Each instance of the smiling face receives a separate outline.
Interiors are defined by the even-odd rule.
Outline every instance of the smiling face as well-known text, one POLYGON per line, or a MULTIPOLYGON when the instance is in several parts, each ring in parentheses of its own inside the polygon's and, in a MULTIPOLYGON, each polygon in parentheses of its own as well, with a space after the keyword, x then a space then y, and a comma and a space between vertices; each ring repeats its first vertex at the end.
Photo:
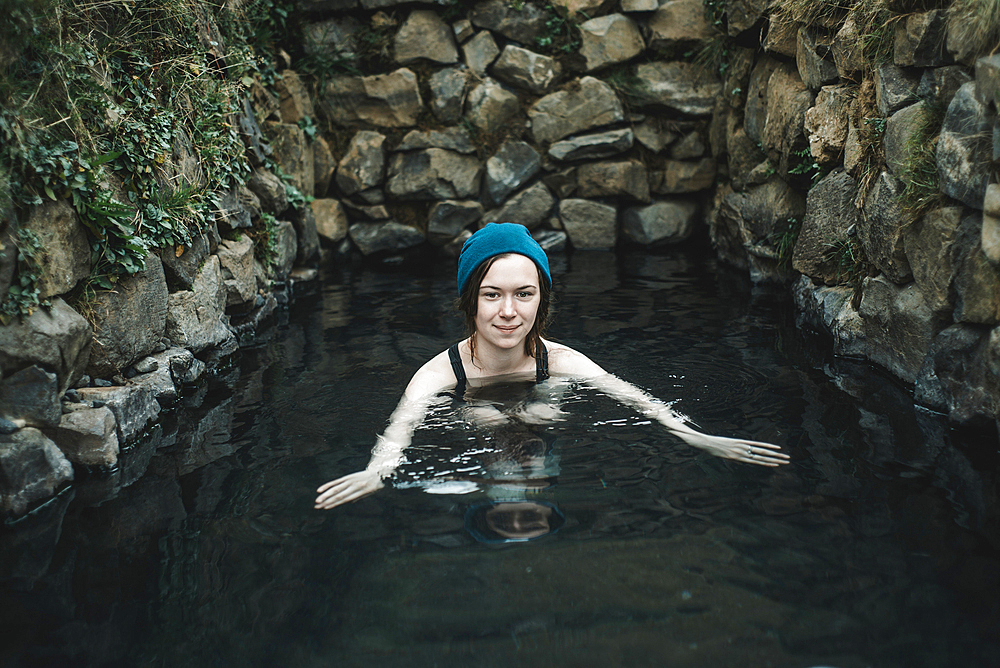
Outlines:
POLYGON ((496 258, 482 280, 478 292, 475 319, 475 330, 480 343, 495 346, 502 349, 509 349, 522 345, 534 325, 541 298, 540 293, 538 269, 532 260, 523 255, 511 254, 496 258))

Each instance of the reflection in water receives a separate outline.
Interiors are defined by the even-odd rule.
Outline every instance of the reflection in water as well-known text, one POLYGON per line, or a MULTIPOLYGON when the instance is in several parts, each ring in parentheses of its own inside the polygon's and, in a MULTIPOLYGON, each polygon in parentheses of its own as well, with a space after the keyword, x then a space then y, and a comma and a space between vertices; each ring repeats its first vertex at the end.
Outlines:
POLYGON ((1000 654, 1000 511, 995 439, 955 432, 938 416, 914 408, 908 392, 868 365, 831 358, 826 344, 796 330, 786 304, 695 254, 625 255, 579 253, 553 262, 559 313, 553 335, 670 402, 709 432, 777 442, 793 456, 793 464, 772 471, 736 464, 693 450, 606 397, 582 387, 562 387, 558 420, 532 420, 527 397, 550 386, 469 397, 468 410, 491 407, 516 418, 494 428, 473 427, 457 401, 438 405, 418 433, 389 490, 327 514, 311 510, 312 489, 340 472, 361 469, 413 369, 462 335, 462 324, 451 314, 452 272, 424 278, 370 271, 331 276, 319 294, 299 301, 269 337, 242 352, 237 366, 194 388, 147 441, 132 448, 114 477, 92 477, 0 537, 0 665, 275 665, 451 666, 570 665, 987 666, 1000 654))

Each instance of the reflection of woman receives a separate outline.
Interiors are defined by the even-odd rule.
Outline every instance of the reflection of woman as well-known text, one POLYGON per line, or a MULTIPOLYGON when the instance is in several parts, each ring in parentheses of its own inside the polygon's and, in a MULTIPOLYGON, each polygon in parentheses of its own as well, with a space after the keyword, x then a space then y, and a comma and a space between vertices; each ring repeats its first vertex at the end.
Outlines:
MULTIPOLYGON (((611 375, 582 354, 562 344, 543 339, 550 303, 551 279, 546 255, 522 225, 507 223, 487 225, 467 239, 459 258, 458 281, 461 308, 470 337, 432 358, 414 374, 383 435, 378 440, 367 468, 324 484, 318 490, 315 507, 329 509, 376 491, 398 466, 415 430, 441 392, 454 386, 460 397, 468 385, 482 385, 492 377, 529 373, 540 383, 551 375, 584 380, 601 391, 657 421, 687 443, 721 457, 767 466, 785 464, 789 458, 773 444, 701 434, 684 423, 668 406, 634 386, 611 375)), ((559 405, 535 402, 524 406, 519 420, 541 424, 559 416, 559 405)), ((486 410, 476 421, 495 425, 508 419, 503 412, 486 410)))

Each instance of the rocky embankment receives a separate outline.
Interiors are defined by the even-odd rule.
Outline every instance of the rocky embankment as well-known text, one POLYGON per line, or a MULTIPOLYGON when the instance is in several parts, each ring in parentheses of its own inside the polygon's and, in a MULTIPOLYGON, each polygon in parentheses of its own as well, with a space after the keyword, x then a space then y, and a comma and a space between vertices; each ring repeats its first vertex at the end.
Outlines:
MULTIPOLYGON (((967 23, 944 3, 860 2, 850 11, 820 3, 741 1, 657 0, 441 3, 380 0, 299 0, 300 21, 270 85, 250 80, 231 126, 239 132, 252 172, 236 187, 212 193, 216 207, 210 223, 186 245, 150 253, 145 268, 87 302, 86 317, 62 300, 89 272, 86 234, 72 207, 60 200, 36 206, 19 222, 44 243, 39 293, 53 304, 0 329, 2 512, 18 516, 68 482, 77 466, 115 467, 120 447, 135 440, 180 394, 253 333, 317 266, 354 254, 374 260, 453 256, 476 227, 490 221, 523 222, 549 251, 677 243, 707 229, 722 259, 748 271, 755 282, 788 285, 801 311, 801 324, 830 333, 837 354, 871 359, 914 387, 917 401, 963 423, 996 421, 1000 404, 1000 191, 990 180, 1000 152, 996 111, 1000 61, 969 47, 967 23), (264 217, 275 221, 270 262, 261 263, 246 232, 264 217), (881 36, 882 51, 870 51, 874 32, 881 36)), ((189 136, 177 133, 163 171, 205 187, 189 136)), ((228 50, 210 14, 199 32, 205 50, 221 61, 228 50)), ((9 253, 0 278, 13 276, 9 253)))

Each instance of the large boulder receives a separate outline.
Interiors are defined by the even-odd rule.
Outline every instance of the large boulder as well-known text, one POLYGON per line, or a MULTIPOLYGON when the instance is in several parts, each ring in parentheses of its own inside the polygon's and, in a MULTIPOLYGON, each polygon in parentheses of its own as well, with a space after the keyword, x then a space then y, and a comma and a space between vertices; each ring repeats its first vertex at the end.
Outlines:
POLYGON ((931 119, 931 112, 924 103, 920 102, 901 109, 887 119, 883 139, 886 168, 895 176, 903 178, 907 161, 914 150, 913 139, 931 119))
POLYGON ((891 64, 885 64, 878 67, 875 73, 875 82, 876 104, 879 112, 886 117, 913 102, 920 82, 920 76, 911 70, 901 68, 891 64))
POLYGON ((896 65, 903 67, 938 67, 948 64, 951 59, 945 48, 947 25, 947 11, 942 9, 908 14, 905 18, 895 23, 894 34, 893 60, 896 65))
POLYGON ((614 248, 617 238, 617 211, 615 207, 586 199, 564 199, 559 204, 559 218, 574 248, 580 250, 604 250, 614 248))
POLYGON ((325 197, 332 182, 337 164, 328 143, 324 137, 318 135, 313 139, 314 173, 314 186, 313 193, 315 197, 325 197))
POLYGON ((73 479, 73 467, 55 444, 40 431, 33 428, 24 428, 10 435, 0 435, 0 512, 5 516, 21 516, 39 502, 52 497, 61 486, 73 479))
POLYGON ((950 312, 954 303, 954 275, 959 262, 969 249, 962 249, 963 243, 971 243, 970 235, 962 230, 963 209, 959 207, 942 207, 930 211, 904 231, 905 250, 915 280, 931 310, 938 313, 950 312))
MULTIPOLYGON (((246 186, 249 191, 256 195, 260 204, 262 211, 277 216, 282 215, 289 206, 287 191, 284 183, 279 177, 269 170, 263 169, 255 169, 248 178, 246 186)), ((245 220, 238 224, 228 225, 232 229, 241 229, 251 227, 251 216, 247 214, 245 220)))
POLYGON ((416 75, 408 68, 401 68, 391 73, 364 77, 336 77, 326 85, 321 103, 329 119, 338 124, 361 122, 383 127, 406 127, 416 125, 417 119, 423 108, 416 75))
MULTIPOLYGON (((307 55, 330 55, 347 59, 356 57, 358 36, 363 33, 364 27, 358 19, 351 15, 339 15, 325 20, 304 25, 304 40, 303 47, 307 55)), ((356 2, 345 3, 356 7, 356 2)))
POLYGON ((436 12, 429 10, 413 10, 395 35, 394 46, 394 56, 398 64, 408 64, 422 59, 441 64, 450 64, 458 61, 458 53, 451 27, 443 21, 436 12))
POLYGON ((628 17, 621 14, 611 14, 583 22, 579 26, 581 42, 579 52, 585 58, 587 71, 591 71, 630 60, 642 52, 645 46, 637 25, 628 17))
POLYGON ((496 154, 487 160, 485 173, 484 188, 486 203, 491 206, 496 206, 503 202, 508 196, 530 181, 541 168, 541 159, 538 153, 527 143, 520 141, 507 141, 499 148, 496 154))
POLYGON ((106 405, 99 408, 85 408, 62 415, 57 427, 46 432, 57 442, 59 447, 70 461, 78 465, 110 468, 118 464, 119 446, 115 415, 106 405))
POLYGON ((486 222, 513 222, 520 223, 532 231, 546 221, 555 203, 555 199, 547 187, 542 182, 536 182, 535 184, 516 194, 500 207, 484 214, 482 219, 486 222))
POLYGON ((349 223, 347 215, 341 202, 335 199, 317 199, 309 204, 315 219, 316 230, 321 240, 331 243, 337 243, 341 241, 347 236, 349 223))
POLYGON ((650 202, 649 178, 644 164, 636 160, 624 160, 589 163, 582 164, 577 171, 577 194, 582 197, 593 198, 609 196, 624 196, 638 202, 650 202))
POLYGON ((61 416, 60 397, 57 376, 36 365, 33 365, 3 377, 0 381, 0 418, 11 420, 23 420, 26 425, 42 428, 58 425, 61 416))
POLYGON ((3 376, 7 376, 19 370, 35 364, 50 372, 55 373, 58 380, 58 391, 60 395, 75 383, 85 371, 89 360, 93 336, 91 325, 60 298, 54 298, 50 308, 39 308, 29 316, 0 327, 0 370, 3 376))
POLYGON ((390 161, 386 186, 387 194, 397 199, 424 200, 467 199, 479 194, 482 167, 477 158, 442 149, 431 148, 425 150, 394 154, 390 161))
POLYGON ((655 176, 651 178, 651 190, 658 194, 672 194, 691 193, 707 189, 714 184, 718 166, 713 158, 704 158, 698 161, 670 160, 665 161, 663 170, 654 172, 655 176))
POLYGON ((227 296, 226 303, 227 307, 241 306, 254 300, 257 294, 253 263, 254 257, 254 246, 252 240, 245 236, 238 240, 224 240, 220 243, 217 253, 220 263, 227 296))
POLYGON ((514 45, 508 44, 493 65, 492 71, 496 78, 518 88, 539 95, 543 95, 551 91, 558 82, 562 71, 561 65, 554 59, 514 45))
POLYGON ((386 136, 380 133, 371 131, 359 131, 352 138, 347 149, 338 164, 335 179, 338 186, 347 196, 381 186, 385 178, 386 150, 386 136))
POLYGON ((819 91, 814 106, 805 112, 803 120, 809 143, 810 153, 820 165, 834 164, 840 160, 845 148, 849 126, 849 108, 855 94, 848 86, 824 86, 819 91))
POLYGON ((90 276, 90 249, 85 230, 73 208, 64 200, 46 202, 32 208, 24 227, 36 236, 40 243, 41 253, 36 257, 41 269, 41 276, 36 282, 40 300, 69 292, 82 280, 90 276))
POLYGON ((943 330, 934 338, 916 378, 914 398, 917 403, 948 413, 950 419, 959 424, 993 422, 1000 413, 1000 369, 996 366, 1000 358, 1000 331, 981 326, 958 323, 943 330))
POLYGON ((275 80, 275 89, 279 97, 279 113, 282 123, 289 124, 297 124, 307 118, 312 119, 316 118, 311 96, 304 82, 294 70, 286 69, 281 72, 281 76, 275 80))
POLYGON ((163 248, 160 252, 160 258, 168 288, 172 290, 183 289, 190 289, 200 267, 217 246, 219 239, 218 230, 214 224, 208 230, 192 233, 190 245, 173 248, 163 248))
POLYGON ((94 324, 94 339, 87 372, 92 376, 106 378, 118 373, 155 350, 164 333, 167 314, 168 290, 162 264, 156 255, 150 254, 146 259, 146 268, 135 275, 121 278, 114 289, 97 293, 91 304, 92 320, 94 324))
POLYGON ((979 102, 975 96, 975 82, 968 82, 960 88, 949 105, 937 144, 937 167, 941 191, 973 208, 981 210, 989 177, 989 165, 992 158, 990 139, 993 123, 987 106, 979 102))
POLYGON ((550 17, 548 12, 531 3, 513 3, 502 0, 485 0, 476 4, 467 16, 473 25, 498 33, 509 39, 525 45, 535 45, 539 37, 543 36, 546 29, 546 22, 550 17))
POLYGON ((981 245, 984 255, 996 266, 1000 266, 1000 184, 991 184, 987 187, 984 201, 981 234, 981 245))
POLYGON ((913 217, 905 213, 898 203, 903 187, 900 181, 887 172, 882 172, 866 199, 862 217, 859 222, 858 235, 867 258, 881 271, 897 284, 904 284, 912 278, 912 270, 905 253, 903 232, 913 221, 913 217))
POLYGON ((835 170, 810 189, 807 195, 805 213, 792 255, 792 268, 828 285, 834 285, 842 281, 844 277, 840 262, 829 257, 837 246, 849 242, 849 235, 853 233, 859 220, 859 213, 854 204, 857 194, 857 184, 851 176, 842 170, 835 170))
POLYGON ((567 85, 566 89, 552 93, 538 100, 528 111, 534 140, 538 143, 549 143, 589 129, 623 121, 624 117, 622 105, 612 88, 607 84, 593 77, 586 76, 567 85))
POLYGON ((666 201, 657 201, 647 206, 627 208, 622 214, 622 231, 633 242, 647 246, 656 246, 677 243, 689 237, 695 225, 699 208, 696 202, 678 199, 666 201))
POLYGON ((227 292, 223 281, 220 260, 215 256, 210 256, 198 274, 192 290, 179 291, 169 295, 165 332, 166 336, 177 345, 187 348, 197 353, 207 348, 221 345, 234 337, 223 320, 227 296, 227 292))
POLYGON ((488 69, 501 53, 490 31, 485 30, 480 32, 462 46, 466 65, 473 75, 479 78, 485 77, 488 69))
POLYGON ((787 174, 795 154, 807 144, 804 127, 805 114, 813 103, 813 95, 802 81, 794 67, 789 64, 782 64, 774 70, 769 79, 767 89, 766 119, 761 134, 761 144, 781 176, 787 174))
POLYGON ((431 111, 437 120, 442 123, 451 124, 459 122, 462 116, 465 91, 469 78, 468 71, 463 68, 454 67, 438 70, 429 77, 429 86, 431 94, 430 107, 431 111))
POLYGON ((963 231, 970 230, 967 236, 972 237, 971 247, 965 254, 958 265, 954 281, 956 299, 954 319, 958 322, 993 325, 1000 323, 1000 271, 983 253, 979 237, 975 232, 981 225, 981 217, 978 212, 962 222, 963 231))
POLYGON ((392 221, 383 222, 366 222, 356 223, 350 226, 349 231, 350 238, 362 253, 367 256, 371 255, 397 253, 419 245, 424 242, 424 235, 415 228, 392 221))
POLYGON ((297 125, 285 123, 267 122, 266 126, 275 161, 286 175, 290 178, 292 183, 305 197, 312 197, 315 180, 315 168, 312 148, 307 141, 304 131, 297 125))
POLYGON ((648 48, 679 57, 682 52, 696 49, 698 45, 712 39, 716 34, 705 15, 705 8, 701 0, 669 0, 659 3, 659 6, 647 20, 646 24, 648 48))
POLYGON ((295 263, 301 266, 313 264, 320 254, 320 244, 314 211, 311 206, 305 206, 300 209, 296 209, 292 221, 295 230, 298 248, 295 263))
POLYGON ((434 204, 431 208, 428 217, 428 240, 435 245, 442 246, 452 241, 464 230, 481 219, 483 215, 483 207, 478 201, 463 201, 445 200, 434 204))
POLYGON ((516 95, 494 80, 486 78, 470 91, 466 104, 466 117, 470 123, 487 134, 495 134, 510 128, 516 121, 521 113, 521 105, 516 95))
POLYGON ((744 107, 744 128, 747 134, 755 143, 760 144, 763 139, 763 134, 767 119, 768 99, 768 87, 772 75, 781 65, 780 61, 767 57, 761 57, 752 70, 747 89, 746 103, 744 107))
POLYGON ((124 386, 78 388, 77 392, 85 402, 102 402, 114 415, 119 447, 134 442, 159 415, 161 408, 152 389, 140 384, 133 384, 124 386))
POLYGON ((639 81, 645 106, 662 106, 680 113, 698 117, 709 117, 712 113, 716 100, 722 92, 722 85, 711 71, 698 65, 685 62, 654 62, 637 65, 636 76, 639 81))
POLYGON ((800 328, 807 326, 818 332, 829 334, 833 339, 833 350, 836 355, 857 358, 865 358, 865 338, 862 321, 858 311, 851 306, 854 290, 848 287, 815 285, 809 277, 801 275, 792 288, 792 295, 797 307, 796 323, 800 328))
POLYGON ((825 85, 837 82, 839 75, 831 50, 834 39, 810 27, 804 26, 797 31, 796 67, 803 83, 811 90, 817 90, 825 85))

